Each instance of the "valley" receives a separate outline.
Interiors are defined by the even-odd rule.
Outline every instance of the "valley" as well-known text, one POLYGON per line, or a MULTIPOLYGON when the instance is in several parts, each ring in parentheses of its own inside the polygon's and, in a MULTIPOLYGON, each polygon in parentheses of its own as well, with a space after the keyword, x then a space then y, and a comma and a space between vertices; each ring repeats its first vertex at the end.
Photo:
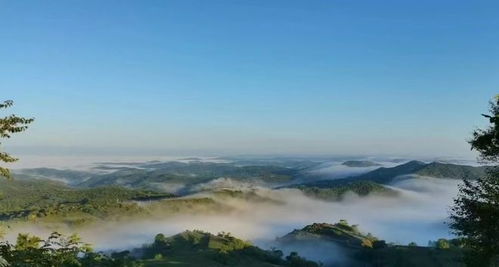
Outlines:
MULTIPOLYGON (((257 248, 269 251, 276 249, 287 255, 295 251, 306 261, 321 262, 329 266, 351 263, 352 259, 365 259, 354 263, 378 262, 383 266, 389 266, 395 255, 412 254, 420 256, 403 256, 407 267, 422 261, 429 266, 442 266, 442 261, 458 262, 461 256, 458 248, 444 251, 427 247, 429 240, 453 239, 445 224, 446 212, 461 176, 475 179, 483 173, 485 167, 474 167, 449 163, 412 161, 398 162, 336 161, 321 159, 249 159, 218 162, 205 162, 195 159, 189 161, 101 163, 86 170, 74 170, 43 168, 15 170, 14 180, 0 180, 0 227, 7 230, 6 239, 14 242, 18 233, 28 232, 43 236, 55 231, 66 233, 77 232, 100 252, 136 250, 159 233, 172 237, 186 230, 197 230, 202 232, 183 232, 186 236, 200 235, 199 239, 210 238, 210 234, 229 233, 250 243, 257 248), (323 237, 324 233, 341 229, 348 239, 323 237), (357 223, 362 231, 340 225, 347 221, 357 223), (378 237, 385 241, 383 248, 374 250, 378 237), (314 253, 309 247, 317 247, 321 253, 314 253), (406 246, 410 243, 419 244, 416 248, 406 246)), ((157 261, 163 263, 187 260, 189 253, 184 251, 157 261)), ((225 256, 229 263, 243 256, 236 256, 225 256)), ((152 265, 155 260, 150 259, 143 262, 152 265)))

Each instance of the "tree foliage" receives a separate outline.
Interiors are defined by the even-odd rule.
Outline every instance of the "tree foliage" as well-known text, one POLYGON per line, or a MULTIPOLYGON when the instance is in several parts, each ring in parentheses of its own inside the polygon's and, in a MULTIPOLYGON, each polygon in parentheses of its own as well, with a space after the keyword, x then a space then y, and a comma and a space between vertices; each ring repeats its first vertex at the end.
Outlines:
POLYGON ((483 114, 481 115, 488 119, 491 125, 485 129, 478 129, 474 131, 472 139, 469 142, 472 148, 479 152, 481 159, 486 161, 499 162, 499 95, 497 95, 494 100, 489 103, 490 107, 489 110, 490 114, 483 114))
POLYGON ((83 243, 78 235, 65 236, 57 232, 53 232, 46 240, 29 234, 19 234, 16 243, 0 242, 0 267, 7 266, 17 267, 32 266, 43 266, 58 267, 62 266, 73 267, 81 266, 90 267, 131 267, 140 266, 130 254, 129 251, 116 252, 108 256, 102 253, 97 253, 93 251, 90 245, 83 243))
POLYGON ((6 242, 0 243, 0 253, 6 261, 14 265, 11 266, 80 266, 79 264, 78 255, 81 253, 85 254, 91 252, 91 248, 87 245, 81 242, 79 237, 76 235, 66 237, 54 231, 48 238, 44 240, 38 237, 27 234, 19 234, 15 245, 6 242))
MULTIPOLYGON (((475 181, 465 180, 459 189, 459 195, 454 201, 454 205, 452 209, 450 226, 458 236, 463 237, 465 241, 465 246, 469 248, 470 252, 466 260, 468 265, 473 266, 499 266, 499 167, 492 166, 487 169, 487 174, 475 181)), ((486 130, 478 129, 473 133, 473 137, 469 142, 472 148, 478 151, 481 159, 487 162, 495 164, 499 163, 499 96, 497 96, 494 102, 490 103, 490 115, 482 115, 490 120, 491 125, 486 130)))
MULTIPOLYGON (((15 115, 11 115, 0 118, 0 138, 10 138, 12 134, 23 132, 27 129, 29 124, 33 122, 34 118, 26 118, 15 115)), ((5 152, 0 152, 0 162, 10 163, 18 160, 18 159, 5 152)), ((7 178, 11 178, 11 175, 9 169, 4 167, 0 167, 0 175, 7 178)), ((13 101, 7 100, 0 104, 0 109, 5 109, 13 106, 13 101)))

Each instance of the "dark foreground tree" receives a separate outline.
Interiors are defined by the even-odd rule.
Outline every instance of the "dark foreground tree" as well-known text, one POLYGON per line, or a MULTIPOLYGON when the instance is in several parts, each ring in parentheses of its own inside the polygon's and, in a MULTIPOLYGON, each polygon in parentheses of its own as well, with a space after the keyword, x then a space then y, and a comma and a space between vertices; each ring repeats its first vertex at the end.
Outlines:
MULTIPOLYGON (((30 123, 35 119, 29 118, 20 117, 16 115, 11 115, 0 118, 0 139, 9 138, 13 134, 25 131, 30 123)), ((7 153, 0 151, 0 162, 8 163, 17 161, 18 159, 13 157, 7 153)), ((11 175, 9 169, 4 167, 0 167, 0 175, 7 178, 11 178, 11 175)), ((8 100, 0 104, 0 109, 5 109, 11 107, 14 101, 8 100)))
POLYGON ((110 257, 100 253, 95 253, 89 245, 80 241, 79 235, 64 236, 54 231, 47 239, 42 239, 38 237, 27 234, 19 234, 15 245, 8 242, 0 242, 0 267, 6 266, 15 267, 40 266, 61 267, 135 267, 141 266, 135 262, 133 258, 129 256, 129 252, 125 251, 117 253, 113 253, 110 257))
MULTIPOLYGON (((471 251, 465 258, 467 266, 499 266, 499 167, 495 166, 490 166, 487 171, 487 175, 475 181, 464 180, 463 184, 460 186, 458 196, 454 201, 454 205, 452 209, 450 226, 457 235, 464 238, 466 247, 471 251)), ((482 115, 490 120, 491 125, 486 129, 481 129, 477 130, 473 133, 473 137, 469 142, 472 148, 479 152, 481 160, 492 165, 499 163, 499 96, 497 96, 494 101, 490 103, 490 115, 482 115)))

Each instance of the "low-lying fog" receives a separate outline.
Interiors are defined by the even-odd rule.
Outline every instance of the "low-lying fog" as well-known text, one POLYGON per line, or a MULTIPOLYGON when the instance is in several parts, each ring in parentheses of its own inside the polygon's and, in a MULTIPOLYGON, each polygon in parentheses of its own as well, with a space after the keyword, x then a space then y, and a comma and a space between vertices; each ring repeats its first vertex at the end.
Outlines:
MULTIPOLYGON (((171 235, 187 229, 198 229, 215 233, 223 231, 229 232, 238 237, 251 241, 268 249, 272 240, 293 230, 315 222, 336 222, 341 219, 346 219, 353 224, 359 224, 361 230, 375 235, 390 242, 405 244, 414 241, 421 245, 426 245, 428 241, 450 236, 448 228, 444 223, 448 215, 448 208, 457 192, 457 180, 418 177, 418 179, 401 179, 391 186, 401 194, 397 197, 387 197, 371 196, 360 198, 353 194, 346 196, 342 202, 326 202, 310 199, 298 191, 289 189, 276 191, 261 189, 258 193, 283 201, 285 204, 251 203, 240 200, 232 200, 229 204, 237 208, 233 213, 221 215, 180 215, 159 220, 147 220, 130 223, 125 222, 104 224, 80 232, 86 242, 92 243, 98 249, 125 249, 139 246, 152 240, 155 234, 160 233, 171 235)), ((20 232, 48 233, 48 230, 36 229, 15 229, 20 232)), ((16 235, 11 230, 10 239, 16 235)))
MULTIPOLYGON (((243 200, 230 200, 224 199, 222 203, 232 205, 235 209, 229 213, 205 215, 201 214, 183 214, 169 217, 159 220, 125 221, 118 223, 105 223, 93 228, 78 230, 84 241, 92 244, 97 250, 119 250, 139 247, 145 243, 150 243, 158 232, 171 235, 184 231, 196 229, 216 233, 224 231, 232 233, 236 237, 251 241, 255 244, 267 249, 276 245, 273 241, 278 237, 309 224, 320 222, 334 223, 344 218, 351 224, 358 224, 361 231, 372 234, 387 241, 402 244, 413 242, 425 246, 429 240, 452 237, 446 224, 452 199, 456 196, 459 180, 407 176, 397 178, 389 187, 399 192, 398 196, 375 196, 359 197, 354 194, 347 194, 341 202, 328 202, 311 199, 295 189, 272 190, 265 188, 258 188, 258 194, 277 200, 282 204, 270 202, 253 203, 243 200)), ((343 166, 338 162, 326 162, 314 171, 329 175, 333 179, 369 171, 378 167, 354 168, 343 166)), ((46 236, 51 230, 31 227, 27 228, 10 229, 7 239, 14 240, 18 232, 29 232, 46 236)), ((250 185, 225 179, 219 179, 200 186, 222 185, 240 189, 250 185)), ((299 253, 315 260, 324 260, 304 248, 299 253)), ((387 168, 401 163, 385 161, 376 161, 387 168)))
POLYGON ((353 167, 345 166, 343 161, 329 161, 322 164, 310 171, 310 173, 314 174, 318 174, 323 176, 323 178, 330 179, 338 179, 363 174, 374 170, 381 167, 393 167, 402 163, 398 162, 384 161, 377 161, 376 163, 380 165, 365 167, 353 167))

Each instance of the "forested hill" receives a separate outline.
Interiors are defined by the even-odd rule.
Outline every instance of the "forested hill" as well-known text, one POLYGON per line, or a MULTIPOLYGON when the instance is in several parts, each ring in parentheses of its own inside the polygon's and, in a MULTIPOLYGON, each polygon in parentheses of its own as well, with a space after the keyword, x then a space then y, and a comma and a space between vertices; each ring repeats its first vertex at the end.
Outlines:
POLYGON ((413 242, 408 245, 401 245, 389 244, 382 240, 368 233, 366 234, 359 229, 357 225, 349 225, 347 221, 343 220, 336 224, 320 223, 315 223, 293 231, 282 237, 277 239, 278 244, 283 248, 292 249, 311 247, 316 251, 321 251, 323 256, 321 260, 325 266, 346 267, 403 266, 449 267, 456 267, 465 266, 462 260, 464 252, 460 240, 451 240, 439 239, 434 246, 425 247, 419 246, 413 242), (343 257, 336 257, 334 253, 326 253, 326 251, 334 251, 343 257))
POLYGON ((436 178, 463 179, 476 179, 485 175, 486 167, 477 167, 436 162, 426 163, 419 161, 412 161, 390 168, 382 167, 361 175, 339 179, 326 179, 286 186, 299 189, 308 196, 324 200, 332 201, 341 200, 343 196, 346 192, 353 192, 360 196, 366 196, 373 193, 388 196, 395 196, 397 192, 385 186, 393 182, 396 177, 405 176, 408 178, 417 178, 421 176, 426 176, 436 178))
MULTIPOLYGON (((412 161, 393 167, 381 167, 360 175, 337 179, 331 179, 326 176, 318 176, 314 170, 319 166, 308 161, 275 162, 278 165, 244 165, 259 162, 230 163, 194 162, 150 162, 122 165, 109 163, 98 167, 95 171, 85 171, 61 170, 44 168, 23 170, 16 173, 16 179, 23 180, 51 180, 62 181, 75 188, 93 188, 111 186, 119 186, 136 189, 172 193, 179 195, 186 195, 219 187, 237 188, 239 186, 257 185, 275 189, 286 187, 297 188, 310 197, 328 201, 337 201, 342 199, 345 193, 353 192, 360 196, 366 196, 373 193, 389 196, 396 196, 396 191, 385 186, 391 184, 396 177, 403 176, 410 178, 417 178, 421 176, 427 176, 437 178, 466 179, 476 179, 485 173, 485 167, 476 167, 437 162, 427 163, 419 161, 412 161)), ((374 167, 373 162, 363 161, 347 161, 342 164, 346 168, 356 169, 366 166, 374 167)))
POLYGON ((351 178, 351 179, 372 181, 383 184, 387 184, 393 181, 394 177, 405 175, 416 175, 433 177, 438 178, 463 179, 477 179, 485 174, 486 167, 477 167, 437 162, 427 163, 419 161, 412 161, 390 168, 380 168, 364 174, 351 178))
POLYGON ((353 182, 366 181, 374 182, 380 184, 390 184, 396 177, 406 175, 412 175, 427 176, 437 178, 464 179, 464 178, 473 180, 483 176, 485 173, 487 167, 482 166, 478 167, 437 162, 427 163, 419 161, 410 161, 408 162, 391 168, 381 167, 379 168, 361 175, 345 178, 332 180, 322 180, 304 184, 308 186, 323 187, 321 188, 348 184, 353 182))
POLYGON ((16 173, 16 177, 20 179, 45 179, 63 181, 74 187, 86 188, 90 188, 102 186, 117 185, 133 188, 173 192, 178 192, 178 190, 188 190, 190 186, 205 183, 220 178, 228 178, 239 181, 254 183, 271 186, 272 185, 288 183, 297 178, 300 173, 299 168, 285 167, 278 165, 252 165, 250 166, 228 163, 195 162, 186 163, 182 162, 151 162, 139 164, 130 164, 125 167, 111 164, 100 166, 96 170, 85 172, 80 172, 68 170, 46 169, 47 168, 21 170, 16 173))
POLYGON ((342 163, 342 165, 350 167, 371 167, 382 166, 381 164, 374 162, 370 161, 356 160, 350 160, 342 163))
POLYGON ((29 181, 23 180, 10 180, 0 179, 0 221, 25 218, 34 219, 58 216, 58 218, 66 216, 64 220, 68 219, 69 213, 73 215, 77 214, 78 220, 82 222, 84 217, 98 217, 107 218, 112 215, 119 214, 126 215, 127 213, 132 214, 137 211, 137 205, 128 202, 135 201, 152 200, 173 197, 171 194, 140 190, 129 189, 121 187, 113 186, 85 189, 75 189, 58 182, 42 180, 29 181))
POLYGON ((156 235, 154 242, 134 251, 134 254, 142 255, 143 259, 138 261, 146 266, 207 266, 220 267, 224 266, 259 267, 275 267, 279 266, 300 267, 318 267, 319 264, 305 259, 293 253, 288 256, 284 257, 282 251, 276 250, 264 250, 255 246, 248 242, 237 238, 228 233, 220 233, 216 235, 201 231, 196 230, 192 231, 185 231, 173 236, 167 237, 162 234, 156 235))

